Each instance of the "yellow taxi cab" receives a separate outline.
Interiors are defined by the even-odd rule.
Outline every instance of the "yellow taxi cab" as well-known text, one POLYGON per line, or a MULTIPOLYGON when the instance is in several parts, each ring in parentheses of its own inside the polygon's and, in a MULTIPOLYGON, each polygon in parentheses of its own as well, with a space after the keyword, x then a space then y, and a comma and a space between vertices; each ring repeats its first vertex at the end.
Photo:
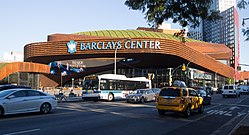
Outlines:
POLYGON ((190 116, 192 111, 194 110, 198 110, 199 113, 204 113, 203 98, 199 96, 197 92, 192 88, 183 87, 177 86, 173 86, 171 87, 166 87, 162 88, 157 99, 156 103, 156 107, 158 110, 159 115, 164 115, 166 111, 180 112, 184 114, 185 117, 189 117, 190 116))

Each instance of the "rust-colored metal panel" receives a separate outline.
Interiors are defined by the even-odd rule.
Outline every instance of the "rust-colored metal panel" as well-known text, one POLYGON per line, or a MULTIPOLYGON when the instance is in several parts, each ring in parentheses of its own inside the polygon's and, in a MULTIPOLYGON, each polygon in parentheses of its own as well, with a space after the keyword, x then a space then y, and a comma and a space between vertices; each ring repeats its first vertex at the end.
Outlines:
MULTIPOLYGON (((174 67, 176 63, 180 65, 179 62, 167 60, 168 56, 173 56, 179 58, 181 58, 182 62, 186 63, 191 62, 193 65, 198 66, 204 70, 210 71, 221 75, 230 78, 234 77, 235 70, 231 67, 224 64, 216 60, 212 57, 197 50, 196 50, 181 42, 172 40, 156 38, 134 38, 129 41, 141 41, 146 40, 150 41, 154 40, 156 41, 160 41, 160 45, 161 49, 151 49, 147 48, 133 49, 123 49, 125 48, 118 49, 117 54, 118 57, 125 57, 129 56, 138 59, 147 63, 146 59, 150 59, 150 65, 146 64, 151 67, 155 67, 159 63, 162 65, 163 62, 167 66, 174 67), (158 59, 152 59, 153 57, 158 59)), ((113 58, 115 49, 103 50, 87 50, 81 51, 79 45, 77 45, 77 51, 73 54, 68 53, 66 45, 68 41, 53 41, 47 42, 34 43, 26 45, 24 49, 25 57, 25 61, 30 62, 35 62, 40 63, 47 64, 52 61, 73 59, 77 59, 81 58, 82 59, 91 58, 106 57, 113 58)), ((124 42, 130 39, 119 38, 95 37, 97 38, 87 38, 79 40, 74 40, 79 43, 82 42, 111 42, 120 41, 124 42)), ((224 55, 228 54, 231 52, 229 51, 224 54, 220 54, 220 57, 225 57, 224 55)), ((145 66, 141 62, 139 66, 145 66)))
POLYGON ((55 87, 59 85, 60 84, 56 82, 52 79, 43 74, 42 73, 39 77, 40 82, 39 83, 41 87, 55 87))
POLYGON ((12 62, 14 63, 10 63, 5 66, 4 67, 0 69, 0 80, 1 80, 7 76, 13 73, 18 72, 29 72, 45 74, 49 74, 50 72, 50 67, 47 65, 38 63, 24 62, 12 62))
POLYGON ((249 71, 242 71, 244 72, 240 72, 240 80, 249 80, 249 71))
POLYGON ((223 44, 216 44, 201 42, 188 42, 185 44, 193 49, 198 51, 202 53, 210 56, 218 60, 220 59, 224 59, 229 60, 231 57, 232 59, 232 50, 225 45, 223 44))

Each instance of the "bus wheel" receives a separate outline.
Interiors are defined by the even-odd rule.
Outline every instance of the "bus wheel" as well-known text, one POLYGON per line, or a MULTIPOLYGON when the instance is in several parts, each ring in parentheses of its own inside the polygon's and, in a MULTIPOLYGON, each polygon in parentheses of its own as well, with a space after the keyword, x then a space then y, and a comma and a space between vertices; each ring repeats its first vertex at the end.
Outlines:
POLYGON ((108 96, 108 101, 113 101, 114 99, 114 95, 111 93, 109 93, 108 96))

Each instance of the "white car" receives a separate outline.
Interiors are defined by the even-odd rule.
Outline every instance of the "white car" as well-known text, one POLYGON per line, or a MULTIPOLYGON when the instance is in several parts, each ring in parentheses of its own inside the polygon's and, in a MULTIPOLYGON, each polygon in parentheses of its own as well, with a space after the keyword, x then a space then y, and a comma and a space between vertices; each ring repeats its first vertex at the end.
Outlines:
POLYGON ((40 112, 46 114, 50 112, 52 110, 56 109, 57 105, 57 101, 55 97, 46 93, 37 90, 29 89, 24 89, 18 88, 20 89, 12 89, 1 91, 0 92, 0 116, 10 114, 24 113, 31 112, 40 112))
POLYGON ((239 97, 240 97, 240 92, 238 88, 237 89, 237 85, 224 85, 222 89, 222 94, 223 98, 230 96, 239 97))

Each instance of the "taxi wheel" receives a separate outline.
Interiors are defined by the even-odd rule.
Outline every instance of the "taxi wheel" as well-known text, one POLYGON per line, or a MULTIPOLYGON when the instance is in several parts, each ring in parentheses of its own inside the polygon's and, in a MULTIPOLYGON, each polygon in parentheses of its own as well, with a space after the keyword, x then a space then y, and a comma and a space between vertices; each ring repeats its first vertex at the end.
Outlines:
POLYGON ((159 116, 160 115, 165 115, 165 111, 163 110, 158 109, 159 116))
POLYGON ((211 100, 209 100, 208 105, 211 105, 211 100))
POLYGON ((4 114, 4 110, 0 105, 0 117, 4 114))
POLYGON ((203 113, 204 111, 204 106, 205 105, 201 104, 199 110, 198 111, 199 113, 203 113))
POLYGON ((189 117, 191 114, 191 110, 190 106, 188 106, 185 111, 184 114, 185 117, 189 117))

